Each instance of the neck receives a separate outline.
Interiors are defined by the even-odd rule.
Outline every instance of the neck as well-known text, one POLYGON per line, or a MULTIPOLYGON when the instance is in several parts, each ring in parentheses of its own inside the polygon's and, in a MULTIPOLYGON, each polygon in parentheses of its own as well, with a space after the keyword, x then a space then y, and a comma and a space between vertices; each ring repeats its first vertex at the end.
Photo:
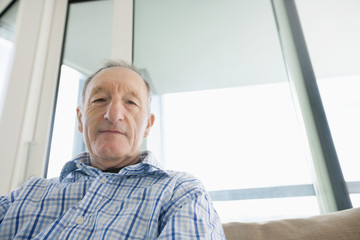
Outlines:
POLYGON ((90 156, 91 167, 92 166, 106 172, 110 172, 115 171, 112 169, 117 169, 119 170, 125 167, 139 163, 141 161, 138 153, 133 156, 127 156, 123 158, 99 158, 95 156, 90 156))

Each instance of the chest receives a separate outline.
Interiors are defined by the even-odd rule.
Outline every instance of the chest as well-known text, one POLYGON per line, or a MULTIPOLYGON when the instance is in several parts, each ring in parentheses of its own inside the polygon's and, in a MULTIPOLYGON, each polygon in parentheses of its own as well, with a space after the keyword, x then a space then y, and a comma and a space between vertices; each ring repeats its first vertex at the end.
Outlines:
POLYGON ((110 239, 121 236, 144 239, 157 236, 163 208, 172 196, 171 183, 160 178, 148 177, 126 177, 119 179, 112 179, 104 177, 92 178, 70 183, 57 185, 37 184, 34 188, 25 189, 12 205, 8 215, 3 221, 2 226, 9 226, 7 230, 12 236, 19 235, 25 235, 41 239, 47 238, 52 239, 73 239, 77 238, 86 239, 110 239), (11 224, 4 224, 7 220, 11 224))

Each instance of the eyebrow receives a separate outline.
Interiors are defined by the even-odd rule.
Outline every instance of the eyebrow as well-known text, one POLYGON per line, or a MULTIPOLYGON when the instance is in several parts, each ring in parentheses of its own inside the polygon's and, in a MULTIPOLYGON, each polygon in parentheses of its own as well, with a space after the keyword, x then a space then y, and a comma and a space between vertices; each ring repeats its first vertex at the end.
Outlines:
POLYGON ((138 93, 133 90, 128 91, 130 92, 130 95, 138 99, 141 99, 138 93))
POLYGON ((89 97, 96 94, 100 92, 105 92, 106 91, 104 87, 100 86, 93 88, 89 94, 89 97))

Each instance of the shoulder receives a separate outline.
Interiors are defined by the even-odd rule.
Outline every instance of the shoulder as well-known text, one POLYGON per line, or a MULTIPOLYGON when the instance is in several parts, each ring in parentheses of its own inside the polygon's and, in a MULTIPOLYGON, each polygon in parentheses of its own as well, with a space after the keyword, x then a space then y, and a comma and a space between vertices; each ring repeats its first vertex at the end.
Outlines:
POLYGON ((13 192, 16 192, 19 197, 24 197, 29 195, 33 195, 35 193, 40 193, 45 191, 53 186, 58 185, 58 178, 49 179, 37 177, 32 177, 26 182, 18 189, 13 192))
POLYGON ((175 188, 184 189, 191 189, 195 188, 199 190, 205 190, 205 189, 201 181, 197 178, 191 174, 186 172, 181 172, 169 170, 167 171, 171 179, 173 180, 175 184, 175 188))
POLYGON ((36 187, 43 186, 58 184, 59 183, 59 179, 58 177, 49 179, 45 178, 37 177, 31 177, 23 186, 23 188, 32 188, 38 186, 36 187))
POLYGON ((32 177, 23 184, 16 190, 14 191, 25 191, 26 189, 30 189, 37 188, 43 186, 54 184, 58 183, 58 178, 46 179, 47 178, 36 177, 32 177))
MULTIPOLYGON (((176 233, 177 235, 182 236, 186 239, 193 239, 197 238, 206 239, 225 239, 224 237, 220 220, 214 208, 211 200, 201 181, 189 173, 169 171, 169 174, 175 183, 174 186, 171 199, 163 207, 163 211, 159 218, 160 226, 161 236, 167 239, 170 236, 176 233), (177 226, 176 230, 172 226, 177 226)), ((164 239, 160 237, 159 239, 164 239)))
POLYGON ((167 170, 172 183, 172 194, 170 202, 169 200, 169 205, 178 205, 180 206, 192 201, 194 199, 208 195, 202 182, 197 178, 191 174, 185 172, 181 172, 171 171, 167 170))
POLYGON ((35 196, 41 195, 47 189, 54 184, 55 184, 59 181, 56 179, 48 179, 36 177, 32 177, 18 188, 10 192, 8 195, 1 197, 1 205, 5 204, 11 204, 15 202, 21 202, 27 199, 33 200, 37 200, 35 196))

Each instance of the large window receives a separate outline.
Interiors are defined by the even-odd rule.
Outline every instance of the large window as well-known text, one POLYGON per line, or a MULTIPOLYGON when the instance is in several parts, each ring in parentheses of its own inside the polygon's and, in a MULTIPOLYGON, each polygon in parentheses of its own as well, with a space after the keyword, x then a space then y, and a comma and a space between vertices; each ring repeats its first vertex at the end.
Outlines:
POLYGON ((307 159, 299 128, 279 41, 271 4, 269 1, 191 1, 135 1, 134 32, 134 64, 144 70, 150 80, 157 98, 153 108, 157 113, 156 127, 150 135, 147 146, 159 156, 166 168, 190 172, 201 180, 209 191, 223 222, 240 220, 245 221, 316 215, 319 210, 307 162, 312 159, 307 159))
MULTIPOLYGON (((303 120, 295 110, 297 97, 290 83, 281 45, 272 2, 267 0, 249 1, 228 0, 224 1, 208 0, 193 1, 189 0, 135 0, 133 7, 133 63, 144 72, 152 87, 153 97, 152 109, 156 116, 155 124, 143 146, 153 152, 165 168, 189 172, 199 178, 205 185, 223 222, 234 221, 254 221, 307 216, 318 214, 322 208, 319 194, 314 187, 317 178, 311 174, 314 160, 307 151, 311 141, 304 139, 303 120)), ((49 158, 47 178, 58 176, 63 165, 75 154, 85 149, 81 136, 77 133, 75 109, 80 99, 80 91, 83 81, 101 65, 102 61, 114 55, 110 46, 114 29, 113 6, 116 1, 70 1, 60 78, 59 82, 49 158)), ((317 80, 342 168, 355 206, 359 201, 359 178, 356 170, 357 166, 359 138, 359 83, 356 45, 352 60, 348 60, 352 71, 321 74, 319 69, 335 71, 335 63, 325 67, 319 64, 338 57, 339 53, 335 56, 323 55, 329 48, 319 51, 324 41, 311 46, 313 31, 324 35, 325 31, 314 30, 321 22, 329 22, 313 11, 313 1, 297 1, 306 37, 310 52, 314 64, 317 80)), ((356 16, 350 23, 358 23, 356 16)), ((350 4, 349 0, 337 4, 350 4)), ((359 5, 352 2, 354 8, 359 5)))

